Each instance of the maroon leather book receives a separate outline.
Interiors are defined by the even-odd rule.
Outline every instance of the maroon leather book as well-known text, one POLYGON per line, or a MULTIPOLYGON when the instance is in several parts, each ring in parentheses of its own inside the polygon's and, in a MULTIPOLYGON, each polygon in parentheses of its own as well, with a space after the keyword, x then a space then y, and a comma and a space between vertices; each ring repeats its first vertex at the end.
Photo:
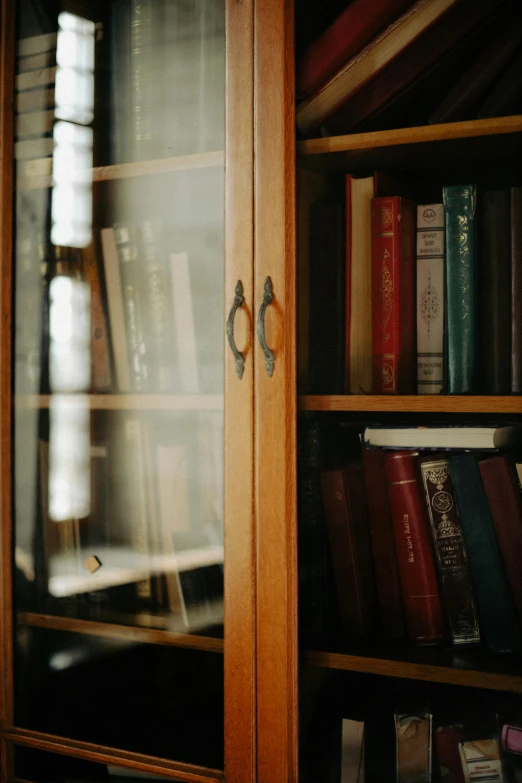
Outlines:
POLYGON ((522 499, 515 472, 514 466, 506 456, 499 455, 478 462, 498 542, 501 552, 508 581, 510 585, 518 616, 522 624, 522 571, 520 557, 522 550, 522 499))
POLYGON ((352 0, 346 8, 309 48, 297 64, 296 75, 296 89, 298 97, 305 98, 327 81, 344 64, 405 11, 415 0, 352 0))
POLYGON ((442 610, 427 519, 417 469, 418 452, 390 451, 385 454, 385 466, 389 489, 389 493, 402 593, 409 637, 414 644, 423 645, 442 643, 444 635, 444 627, 442 610))
POLYGON ((442 58, 449 53, 468 36, 476 33, 478 28, 487 22, 502 7, 502 3, 493 4, 488 0, 461 0, 415 40, 333 114, 322 124, 331 136, 350 132, 355 128, 363 125, 396 100, 408 90, 433 68, 437 66, 442 58))
POLYGON ((379 634, 386 639, 402 639, 406 633, 397 559, 386 477, 384 466, 384 455, 381 449, 365 449, 363 453, 363 465, 369 517, 379 612, 379 634))
POLYGON ((372 629, 375 616, 375 588, 371 547, 362 465, 358 464, 350 464, 341 469, 322 471, 321 480, 324 506, 343 637, 348 641, 357 641, 366 639, 372 629))
POLYGON ((512 187, 510 193, 510 223, 511 245, 511 288, 512 322, 511 367, 511 391, 518 394, 522 394, 522 187, 512 187))

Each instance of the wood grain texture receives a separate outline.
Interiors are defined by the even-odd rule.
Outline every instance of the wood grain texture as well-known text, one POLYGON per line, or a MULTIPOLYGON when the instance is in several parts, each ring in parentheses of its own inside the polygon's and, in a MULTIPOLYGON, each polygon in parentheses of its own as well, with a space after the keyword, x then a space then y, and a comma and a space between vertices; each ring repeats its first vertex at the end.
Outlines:
POLYGON ((1 622, 0 627, 0 685, 1 779, 7 781, 13 776, 12 754, 4 738, 4 732, 13 725, 13 690, 12 567, 11 563, 12 545, 12 477, 11 410, 12 406, 11 389, 12 262, 13 190, 13 129, 14 107, 14 41, 15 3, 3 0, 1 4, 0 39, 0 173, 1 180, 0 205, 0 423, 0 522, 2 530, 0 540, 0 559, 1 567, 0 590, 1 622))
POLYGON ((224 324, 233 302, 237 280, 242 281, 245 301, 235 316, 235 343, 245 357, 245 367, 242 379, 237 378, 234 358, 227 342, 225 346, 225 571, 224 577, 225 625, 224 685, 225 689, 225 774, 230 783, 250 783, 255 779, 256 727, 255 702, 255 594, 254 437, 253 391, 254 378, 253 345, 253 197, 253 62, 254 32, 253 0, 231 0, 226 3, 226 152, 225 303, 224 324))
POLYGON ((522 116, 513 116, 442 124, 409 128, 351 134, 346 135, 313 139, 299 142, 297 146, 297 152, 299 156, 315 155, 327 153, 353 150, 370 149, 380 147, 427 142, 501 134, 518 133, 522 132, 522 116))
MULTIPOLYGON (((224 397, 220 395, 166 395, 156 394, 152 395, 142 394, 97 394, 95 395, 81 395, 82 400, 89 409, 94 410, 167 410, 178 411, 201 410, 207 411, 214 410, 224 410, 224 397)), ((49 408, 52 399, 52 395, 21 395, 15 398, 15 406, 19 409, 49 408)), ((76 399, 80 396, 75 394, 76 399)))
POLYGON ((256 339, 255 354, 257 572, 257 631, 258 783, 292 783, 297 780, 297 579, 296 442, 295 225, 295 135, 293 2, 281 0, 258 0, 255 7, 255 81, 256 103, 255 126, 255 291, 256 312, 261 304, 267 275, 272 281, 274 297, 266 312, 266 342, 275 355, 275 365, 272 378, 267 375, 264 353, 256 339))
POLYGON ((50 629, 106 638, 124 639, 136 642, 154 644, 219 653, 223 653, 223 641, 220 639, 156 629, 131 626, 48 615, 29 612, 19 612, 16 619, 18 625, 50 629))
POLYGON ((462 656, 454 655, 454 665, 438 665, 421 663, 408 660, 394 660, 390 658, 340 654, 336 653, 311 651, 303 654, 303 661, 310 665, 314 666, 395 677, 445 683, 464 686, 522 693, 522 675, 507 674, 480 668, 463 668, 462 656))
POLYGON ((481 413, 522 413, 522 396, 479 396, 437 395, 323 395, 304 395, 299 397, 299 409, 310 411, 373 411, 390 412, 481 413))
POLYGON ((213 781, 225 781, 225 776, 223 772, 151 757, 146 755, 120 750, 91 743, 88 743, 15 727, 6 733, 6 739, 12 744, 79 758, 99 763, 112 764, 122 767, 165 776, 172 779, 189 783, 209 783, 213 781))
MULTIPOLYGON (((222 167, 224 163, 224 151, 216 151, 161 159, 110 165, 92 168, 92 182, 101 182, 141 177, 179 171, 194 170, 204 168, 222 167)), ((19 177, 16 181, 16 190, 27 190, 51 187, 52 183, 52 176, 37 176, 33 177, 19 177)))

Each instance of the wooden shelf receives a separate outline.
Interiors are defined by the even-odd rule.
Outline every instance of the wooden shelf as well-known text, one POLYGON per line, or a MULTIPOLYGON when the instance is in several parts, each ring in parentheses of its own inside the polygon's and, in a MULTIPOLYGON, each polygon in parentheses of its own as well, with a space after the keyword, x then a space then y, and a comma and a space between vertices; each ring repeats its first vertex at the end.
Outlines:
POLYGON ((386 412, 483 413, 522 414, 522 396, 472 396, 444 395, 323 395, 319 396, 309 395, 299 396, 299 409, 305 411, 373 411, 386 412))
POLYGON ((107 638, 127 640, 132 642, 162 645, 218 653, 223 653, 223 640, 221 639, 150 628, 146 628, 70 618, 27 612, 18 612, 17 617, 17 624, 34 627, 107 638))
POLYGON ((49 408, 51 400, 60 397, 81 401, 92 410, 142 410, 201 411, 224 410, 224 400, 223 395, 176 395, 132 394, 77 394, 75 395, 19 395, 15 397, 15 408, 20 409, 42 409, 49 408))
POLYGON ((392 653, 374 653, 367 655, 312 651, 303 652, 302 661, 312 666, 387 676, 444 683, 493 690, 522 692, 522 665, 513 663, 512 659, 500 657, 492 659, 484 654, 438 648, 424 649, 413 649, 392 653))
MULTIPOLYGON (((160 174, 178 171, 194 170, 204 168, 224 167, 224 151, 216 151, 189 155, 105 166, 92 169, 92 182, 102 182, 160 174)), ((34 177, 21 177, 16 180, 16 190, 25 190, 47 188, 52 186, 52 176, 36 176, 34 177)))

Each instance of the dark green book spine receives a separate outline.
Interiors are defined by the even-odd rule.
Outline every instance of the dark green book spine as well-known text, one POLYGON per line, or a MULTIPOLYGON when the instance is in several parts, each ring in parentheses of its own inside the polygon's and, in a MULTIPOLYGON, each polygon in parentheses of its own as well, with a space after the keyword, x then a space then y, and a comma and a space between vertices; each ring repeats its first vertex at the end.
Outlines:
POLYGON ((478 605, 481 628, 487 645, 493 652, 522 652, 522 637, 494 528, 493 523, 476 456, 470 453, 453 455, 450 459, 450 471, 456 495, 462 530, 466 545, 473 584, 478 605))
POLYGON ((443 187, 443 198, 445 209, 446 233, 447 349, 448 363, 447 372, 449 394, 466 394, 473 391, 476 368, 475 328, 476 324, 475 284, 476 272, 475 224, 476 191, 474 185, 457 185, 443 187))

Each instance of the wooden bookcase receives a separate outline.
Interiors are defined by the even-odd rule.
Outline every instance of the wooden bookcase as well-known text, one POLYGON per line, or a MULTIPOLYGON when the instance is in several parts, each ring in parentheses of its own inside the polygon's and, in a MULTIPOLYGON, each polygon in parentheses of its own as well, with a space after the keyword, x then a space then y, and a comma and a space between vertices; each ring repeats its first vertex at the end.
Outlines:
MULTIPOLYGON (((85 394, 85 406, 102 421, 124 412, 176 414, 222 410, 225 418, 225 637, 185 633, 123 621, 111 622, 16 608, 13 590, 13 420, 18 411, 48 411, 51 395, 25 394, 13 397, 12 359, 13 299, 13 193, 50 187, 49 177, 13 179, 15 3, 4 0, 1 5, 1 159, 0 244, 2 261, 0 347, 2 579, 0 583, 1 618, 0 741, 2 783, 15 781, 16 754, 28 751, 49 758, 53 754, 160 775, 173 780, 287 783, 306 779, 299 752, 307 743, 300 716, 318 696, 324 681, 346 676, 383 678, 522 694, 522 662, 450 650, 383 647, 347 650, 301 649, 298 642, 297 421, 301 412, 375 417, 409 413, 421 423, 423 414, 453 416, 460 420, 485 415, 518 419, 522 414, 522 401, 516 396, 300 396, 298 380, 303 369, 302 314, 307 292, 305 204, 347 171, 435 169, 465 160, 471 173, 486 162, 492 169, 520 165, 522 157, 522 116, 351 135, 296 142, 294 78, 294 7, 283 0, 234 0, 226 1, 226 150, 97 167, 91 172, 95 197, 126 179, 138 185, 158 176, 225 166, 226 217, 225 228, 226 255, 222 334, 238 280, 242 281, 245 301, 237 319, 237 342, 246 359, 243 377, 239 381, 232 355, 226 345, 224 394, 85 394), (21 628, 131 644, 224 657, 224 769, 217 769, 17 725, 15 718, 18 694, 14 686, 14 639, 21 628), (267 371, 266 352, 255 332, 268 277, 274 296, 265 309, 266 343, 276 357, 272 374, 267 371), (302 189, 304 171, 311 190, 302 189)), ((204 727, 193 741, 205 744, 204 727)))

